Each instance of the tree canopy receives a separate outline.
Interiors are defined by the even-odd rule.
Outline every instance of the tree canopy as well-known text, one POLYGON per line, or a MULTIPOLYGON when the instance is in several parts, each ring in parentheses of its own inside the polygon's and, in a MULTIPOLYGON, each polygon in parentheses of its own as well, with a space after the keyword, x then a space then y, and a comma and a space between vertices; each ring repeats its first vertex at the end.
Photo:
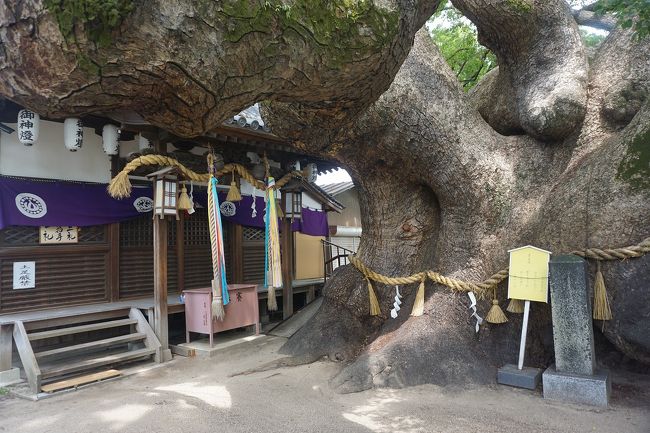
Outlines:
POLYGON ((464 89, 468 90, 478 83, 483 76, 497 65, 496 57, 491 51, 478 42, 476 27, 449 3, 445 3, 427 24, 432 38, 438 46, 443 56, 458 78, 464 89))

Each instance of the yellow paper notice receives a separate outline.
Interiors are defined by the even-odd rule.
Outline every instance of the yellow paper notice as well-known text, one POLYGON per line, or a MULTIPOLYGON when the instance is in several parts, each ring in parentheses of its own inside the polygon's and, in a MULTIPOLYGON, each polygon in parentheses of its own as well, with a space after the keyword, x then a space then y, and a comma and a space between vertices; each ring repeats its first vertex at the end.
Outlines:
POLYGON ((550 252, 531 246, 526 246, 519 248, 510 250, 510 259, 508 289, 508 298, 541 302, 548 303, 548 281, 550 252))

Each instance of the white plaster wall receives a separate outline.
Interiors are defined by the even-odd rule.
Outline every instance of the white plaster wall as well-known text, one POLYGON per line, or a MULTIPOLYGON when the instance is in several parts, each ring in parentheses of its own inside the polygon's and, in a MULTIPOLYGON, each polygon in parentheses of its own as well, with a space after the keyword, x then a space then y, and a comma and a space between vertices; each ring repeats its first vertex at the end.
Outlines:
MULTIPOLYGON (((55 122, 41 120, 38 142, 31 147, 25 146, 19 142, 17 132, 9 134, 0 131, 0 174, 4 175, 81 181, 108 183, 110 179, 110 157, 103 152, 101 137, 95 134, 94 129, 84 128, 84 138, 82 148, 76 152, 71 152, 66 149, 63 142, 63 124, 55 122)), ((9 124, 12 128, 17 129, 15 124, 9 124)))
POLYGON ((320 202, 317 201, 304 191, 302 194, 302 206, 317 210, 322 210, 322 206, 320 202))
POLYGON ((241 179, 240 182, 240 193, 243 195, 264 197, 265 196, 264 191, 258 189, 253 187, 250 183, 243 179, 241 179))
POLYGON ((356 188, 353 188, 340 194, 335 197, 335 198, 346 207, 341 213, 331 212, 328 216, 328 224, 333 225, 351 227, 361 227, 360 209, 358 195, 356 188))
MULTIPOLYGON (((120 141, 119 146, 119 156, 123 158, 127 158, 129 154, 136 152, 140 152, 139 149, 137 139, 126 142, 124 142, 120 141)), ((136 137, 137 138, 137 134, 136 137)))

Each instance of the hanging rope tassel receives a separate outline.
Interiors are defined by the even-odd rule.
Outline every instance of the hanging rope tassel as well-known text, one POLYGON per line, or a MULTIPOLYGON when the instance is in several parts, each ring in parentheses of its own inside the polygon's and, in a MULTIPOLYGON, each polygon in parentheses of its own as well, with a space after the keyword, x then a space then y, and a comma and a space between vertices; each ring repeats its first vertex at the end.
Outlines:
POLYGON ((498 301, 496 297, 496 287, 493 291, 493 297, 492 306, 488 312, 485 319, 488 323, 499 324, 507 322, 508 320, 506 316, 500 306, 498 301))
POLYGON ((506 311, 516 314, 523 314, 524 310, 524 301, 519 299, 513 299, 515 298, 511 299, 507 308, 506 311))
POLYGON ((597 270, 595 278, 594 289, 593 319, 607 321, 612 319, 612 315, 609 303, 604 280, 600 267, 600 261, 597 261, 597 270))
POLYGON ((232 202, 241 201, 242 198, 236 180, 235 173, 233 170, 231 181, 230 188, 227 195, 226 200, 232 202))
POLYGON ((215 279, 211 281, 212 285, 213 298, 211 308, 212 314, 212 318, 222 321, 225 317, 225 311, 223 303, 223 298, 219 295, 214 295, 221 292, 215 279))
POLYGON ((419 285, 416 295, 413 307, 410 315, 415 317, 422 316, 424 311, 424 301, 425 283, 426 277, 423 277, 419 285))
MULTIPOLYGON (((215 177, 211 175, 208 184, 208 216, 211 251, 212 269, 214 278, 212 280, 212 317, 221 320, 225 319, 225 311, 224 307, 229 303, 229 298, 228 287, 226 278, 225 257, 223 242, 223 229, 219 207, 219 203, 217 189, 217 181, 215 177)), ((208 165, 211 172, 214 172, 213 159, 209 154, 208 161, 208 165)))
POLYGON ((269 311, 275 311, 278 309, 275 294, 275 289, 283 286, 282 276, 281 257, 279 233, 278 221, 275 192, 275 179, 269 175, 269 168, 268 161, 265 156, 264 160, 266 165, 267 185, 265 196, 266 205, 265 226, 265 273, 264 284, 268 291, 267 300, 267 307, 269 311))
POLYGON ((180 195, 178 201, 178 209, 181 210, 189 210, 193 208, 193 204, 187 192, 187 189, 185 185, 182 185, 182 187, 180 195))
POLYGON ((375 316, 379 315, 381 312, 377 297, 375 293, 372 285, 370 280, 366 277, 368 287, 369 303, 370 315, 375 316))
POLYGON ((276 206, 277 214, 278 218, 283 219, 284 219, 285 215, 282 208, 281 203, 280 201, 276 201, 276 206))
POLYGON ((278 307, 277 305, 277 301, 275 291, 275 287, 271 286, 268 289, 267 309, 270 311, 277 311, 278 307))

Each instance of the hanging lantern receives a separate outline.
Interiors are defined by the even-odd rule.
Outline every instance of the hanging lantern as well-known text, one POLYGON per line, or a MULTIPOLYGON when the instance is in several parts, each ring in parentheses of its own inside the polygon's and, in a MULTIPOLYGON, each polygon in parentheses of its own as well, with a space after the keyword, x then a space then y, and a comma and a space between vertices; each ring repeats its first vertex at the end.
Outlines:
POLYGON ((255 165, 252 170, 252 173, 255 178, 259 180, 263 180, 265 177, 265 167, 263 163, 258 163, 260 164, 255 165))
POLYGON ((119 130, 116 125, 108 124, 103 127, 102 134, 102 144, 104 152, 108 155, 118 155, 118 144, 119 130))
POLYGON ((17 120, 19 141, 26 146, 32 146, 38 139, 40 118, 39 114, 29 110, 24 109, 19 111, 17 120))
POLYGON ((154 216, 158 216, 162 219, 166 216, 174 216, 179 219, 177 210, 177 201, 178 181, 176 168, 172 167, 168 167, 150 174, 146 176, 154 181, 154 199, 153 210, 154 216))
POLYGON ((315 163, 310 163, 305 166, 306 173, 306 178, 308 182, 313 183, 317 180, 318 172, 317 167, 315 163))
POLYGON ((291 171, 300 171, 301 169, 301 165, 299 160, 296 160, 288 165, 288 169, 291 171))
POLYGON ((81 120, 77 118, 67 118, 64 122, 64 143, 66 148, 71 152, 75 152, 81 148, 83 144, 83 124, 81 120))
POLYGON ((141 151, 152 148, 152 146, 149 140, 140 134, 138 136, 138 147, 140 151, 141 151))
POLYGON ((213 153, 214 159, 214 169, 218 171, 223 169, 225 166, 225 161, 223 155, 222 155, 218 153, 213 153))

